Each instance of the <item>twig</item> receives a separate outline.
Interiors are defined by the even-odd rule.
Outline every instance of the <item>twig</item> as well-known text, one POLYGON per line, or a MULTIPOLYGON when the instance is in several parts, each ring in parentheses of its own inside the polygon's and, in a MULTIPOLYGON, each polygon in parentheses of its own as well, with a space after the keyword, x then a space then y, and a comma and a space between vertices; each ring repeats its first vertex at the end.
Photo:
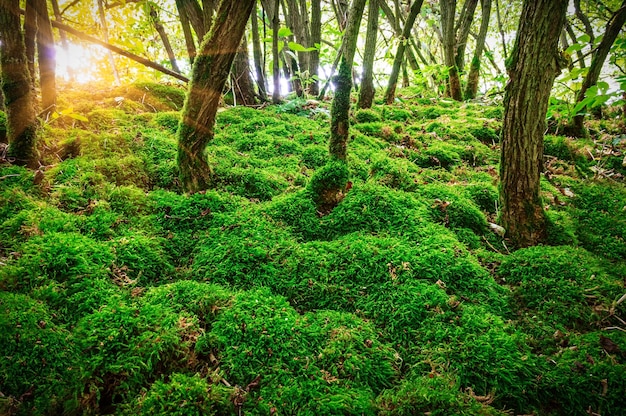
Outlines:
POLYGON ((10 175, 5 175, 0 177, 0 180, 6 179, 10 177, 18 177, 22 175, 18 174, 8 174, 10 175))

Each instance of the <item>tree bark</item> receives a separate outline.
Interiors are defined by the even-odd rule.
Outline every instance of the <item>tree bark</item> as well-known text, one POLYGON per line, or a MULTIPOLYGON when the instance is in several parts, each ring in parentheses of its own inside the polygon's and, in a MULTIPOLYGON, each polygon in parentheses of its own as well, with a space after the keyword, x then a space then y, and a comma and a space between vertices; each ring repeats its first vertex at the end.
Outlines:
POLYGON ((195 58, 196 53, 196 47, 191 27, 191 23, 189 17, 184 8, 184 2, 180 0, 176 0, 176 5, 183 34, 190 65, 192 65, 195 58))
POLYGON ((351 8, 349 14, 344 37, 343 48, 343 52, 338 74, 335 78, 335 84, 336 88, 334 97, 331 108, 331 135, 329 147, 330 155, 335 158, 340 160, 345 161, 347 156, 347 143, 349 135, 349 121, 350 97, 352 86, 352 67, 357 43, 360 24, 366 0, 354 0, 351 8))
POLYGON ((279 12, 280 0, 275 0, 271 12, 272 20, 272 63, 273 87, 272 102, 277 105, 281 100, 280 89, 280 60, 278 44, 278 33, 280 25, 279 16, 279 12))
POLYGON ((523 7, 514 47, 512 51, 508 69, 510 79, 506 88, 504 104, 505 110, 502 131, 502 148, 500 174, 501 225, 506 229, 506 235, 518 247, 534 246, 546 238, 546 222, 539 192, 540 176, 543 166, 543 135, 545 128, 545 119, 550 93, 554 80, 561 69, 559 65, 560 59, 558 48, 559 36, 564 24, 568 0, 525 0, 523 7))
POLYGON ((320 92, 318 74, 319 76, 320 52, 319 47, 321 43, 321 0, 311 0, 311 42, 312 46, 316 47, 316 50, 312 51, 309 61, 309 76, 311 77, 312 81, 309 88, 309 93, 314 96, 318 96, 320 92))
POLYGON ((395 98, 395 93, 402 62, 404 58, 404 55, 411 32, 413 26, 422 6, 423 0, 415 0, 411 7, 409 14, 406 21, 394 60, 386 91, 384 100, 388 105, 392 104, 395 98))
POLYGON ((368 20, 363 61, 363 70, 361 86, 359 93, 358 108, 371 108, 375 92, 373 81, 373 67, 376 50, 379 11, 378 0, 369 0, 368 13, 368 20))
POLYGON ((456 41, 455 48, 456 46, 455 60, 456 66, 460 72, 463 72, 465 67, 465 53, 467 42, 478 1, 479 0, 466 0, 464 3, 455 32, 456 32, 456 41))
POLYGON ((47 7, 46 0, 36 0, 35 3, 37 19, 37 44, 39 71, 39 76, 41 95, 41 107, 43 112, 43 116, 46 117, 56 110, 56 56, 53 33, 47 7))
POLYGON ((7 153, 10 159, 14 159, 14 164, 36 168, 38 164, 36 149, 37 130, 38 126, 35 109, 35 98, 27 61, 23 33, 20 26, 20 17, 19 0, 0 0, 0 37, 2 41, 0 45, 0 75, 5 104, 7 120, 7 132, 9 147, 7 153))
MULTIPOLYGON (((98 9, 98 13, 100 21, 102 35, 105 43, 109 43, 108 27, 107 25, 103 0, 97 0, 98 9)), ((116 84, 120 84, 121 83, 118 71, 115 64, 115 60, 111 52, 109 50, 108 54, 109 60, 116 84)))
POLYGON ((256 0, 222 0, 209 35, 203 42, 192 69, 192 76, 178 133, 178 156, 177 160, 180 172, 181 183, 185 191, 192 193, 207 189, 212 181, 212 174, 204 153, 207 145, 214 138, 214 125, 220 98, 238 48, 241 42, 249 16, 256 0))
MULTIPOLYGON (((585 97, 586 93, 589 88, 597 83, 603 66, 610 50, 626 21, 626 0, 624 0, 619 8, 613 15, 607 24, 605 32, 600 43, 593 53, 591 63, 576 98, 577 103, 582 101, 585 97)), ((574 131, 578 136, 586 136, 586 131, 584 127, 584 114, 574 115, 573 123, 574 131)))
POLYGON ((259 32, 259 28, 256 5, 252 13, 251 20, 251 27, 253 47, 253 57, 259 96, 263 102, 267 101, 267 90, 266 83, 265 68, 259 32))
POLYGON ((456 39, 454 27, 455 20, 456 0, 440 0, 441 22, 441 28, 443 39, 444 63, 448 70, 446 86, 446 94, 457 101, 461 101, 462 97, 461 84, 455 58, 455 47, 456 39))
POLYGON ((172 69, 176 72, 180 72, 169 38, 154 6, 148 1, 149 15, 150 19, 162 42, 165 50, 168 56, 172 69))
POLYGON ((37 24, 36 0, 26 0, 25 4, 24 33, 24 39, 25 51, 28 64, 29 74, 30 75, 32 84, 35 85, 36 72, 35 67, 36 44, 37 24))
POLYGON ((491 0, 481 0, 481 24, 476 41, 476 46, 470 66, 470 70, 468 75, 465 93, 465 99, 474 99, 477 94, 481 63, 482 56, 484 49, 489 23, 491 10, 491 0))
POLYGON ((248 48, 246 36, 244 35, 241 43, 234 60, 233 66, 231 70, 231 78, 232 88, 235 96, 235 100, 238 105, 251 106, 256 104, 254 88, 252 78, 250 72, 248 48))

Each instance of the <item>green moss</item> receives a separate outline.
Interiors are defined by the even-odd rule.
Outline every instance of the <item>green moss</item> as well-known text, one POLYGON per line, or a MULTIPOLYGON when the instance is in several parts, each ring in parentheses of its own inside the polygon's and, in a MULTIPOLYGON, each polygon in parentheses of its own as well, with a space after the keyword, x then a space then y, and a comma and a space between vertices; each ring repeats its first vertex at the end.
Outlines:
POLYGON ((486 217, 472 201, 453 188, 442 185, 433 184, 420 187, 418 192, 429 200, 430 204, 430 211, 431 218, 435 221, 454 228, 468 228, 479 234, 484 233, 487 229, 487 224, 486 217))
POLYGON ((588 330, 599 324, 606 316, 612 302, 622 294, 623 286, 605 268, 600 260, 583 249, 564 246, 557 247, 536 247, 519 250, 504 259, 498 270, 498 275, 514 286, 513 299, 522 324, 540 338, 549 338, 557 329, 562 331, 579 330, 588 330))
POLYGON ((370 109, 358 109, 355 114, 355 118, 358 123, 365 123, 378 122, 382 120, 381 115, 377 111, 370 109))
POLYGON ((229 388, 219 384, 219 380, 211 384, 207 379, 197 374, 191 376, 179 373, 175 373, 166 380, 157 380, 144 395, 139 396, 135 403, 128 408, 128 414, 169 416, 169 415, 192 416, 203 416, 231 414, 236 413, 231 399, 236 393, 236 387, 229 388))
POLYGON ((138 233, 127 234, 114 240, 111 245, 115 256, 113 271, 115 278, 120 279, 120 284, 127 285, 133 285, 137 284, 141 286, 171 280, 173 276, 174 268, 170 262, 168 253, 164 250, 164 239, 153 236, 148 236, 138 233))
POLYGON ((0 111, 0 143, 5 143, 8 141, 7 132, 7 125, 6 114, 2 111, 0 111))
POLYGON ((8 414, 40 415, 75 411, 78 404, 75 399, 82 389, 80 372, 81 366, 79 350, 71 333, 63 327, 55 325, 52 312, 43 304, 23 295, 0 291, 0 348, 3 358, 0 362, 0 383, 3 395, 0 401, 0 408, 8 414))
POLYGON ((155 114, 150 123, 164 130, 169 133, 174 134, 177 132, 181 116, 179 112, 172 112, 162 112, 155 114))
POLYGON ((414 161, 418 166, 427 167, 442 167, 448 169, 461 162, 461 152, 465 151, 463 147, 442 141, 435 141, 429 145, 414 161))
POLYGON ((385 106, 383 109, 382 115, 384 120, 389 120, 396 121, 405 122, 413 118, 413 115, 411 111, 405 109, 393 107, 385 106))

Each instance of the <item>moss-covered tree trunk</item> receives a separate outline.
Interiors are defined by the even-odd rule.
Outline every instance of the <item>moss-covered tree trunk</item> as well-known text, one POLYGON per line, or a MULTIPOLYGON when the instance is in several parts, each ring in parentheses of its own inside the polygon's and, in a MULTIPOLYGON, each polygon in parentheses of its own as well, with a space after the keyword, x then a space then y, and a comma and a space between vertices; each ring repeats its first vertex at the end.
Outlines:
POLYGON ((365 48, 363 56, 363 70, 361 86, 359 93, 358 108, 371 108, 375 92, 373 80, 373 68, 376 49, 379 11, 378 0, 369 0, 368 13, 368 19, 365 48))
MULTIPOLYGON (((609 21, 604 34, 600 43, 593 53, 592 60, 587 73, 584 79, 580 90, 577 95, 576 102, 580 102, 584 99, 588 89, 597 83, 603 66, 610 50, 626 21, 626 0, 624 0, 619 8, 613 15, 609 21)), ((584 136, 587 134, 584 126, 584 114, 576 115, 573 120, 573 128, 572 132, 579 136, 584 136)))
POLYGON ((506 235, 519 247, 536 245, 546 237, 545 217, 539 193, 540 176, 543 166, 543 135, 545 128, 545 118, 551 89, 555 78, 560 71, 558 44, 560 34, 564 23, 568 0, 525 0, 521 16, 514 48, 511 54, 508 70, 510 79, 506 88, 504 105, 505 111, 502 132, 502 148, 500 174, 501 225, 506 229, 506 235))
POLYGON ((448 70, 446 88, 446 94, 455 100, 459 101, 463 100, 460 80, 455 58, 455 54, 456 50, 455 46, 456 42, 455 29, 455 20, 456 0, 440 0, 441 18, 441 29, 443 40, 444 63, 448 70))
POLYGON ((23 33, 20 26, 19 0, 0 0, 0 37, 2 41, 0 45, 0 73, 7 117, 8 156, 14 159, 15 164, 27 166, 33 168, 37 167, 36 141, 37 129, 37 122, 34 103, 34 93, 27 62, 23 33))
POLYGON ((476 44, 473 58, 470 65, 465 92, 465 99, 474 99, 477 94, 482 56, 484 49, 489 24, 491 9, 491 0, 481 0, 481 13, 482 13, 480 29, 476 40, 476 44))
POLYGON ((331 110, 331 134, 329 151, 332 157, 341 160, 346 160, 347 152, 347 143, 349 135, 349 121, 350 97, 352 86, 352 69, 360 25, 366 0, 354 0, 350 10, 343 43, 343 52, 338 73, 335 78, 335 96, 332 103, 331 110))
POLYGON ((231 72, 231 79, 232 87, 237 105, 251 106, 256 104, 254 86, 251 75, 250 70, 247 39, 245 35, 244 35, 241 43, 236 55, 231 72))
POLYGON ((410 9, 402 34, 394 60, 384 99, 387 104, 392 104, 395 98, 395 92, 397 87, 398 79, 406 48, 407 48, 413 26, 422 6, 423 0, 415 0, 410 9))
POLYGON ((45 116, 55 111, 56 107, 56 54, 52 29, 47 6, 46 0, 36 0, 37 28, 37 45, 40 81, 41 99, 41 107, 45 116))
POLYGON ((204 154, 206 146, 214 138, 214 125, 221 94, 228 77, 232 63, 240 43, 255 0, 222 0, 210 32, 201 44, 200 51, 195 60, 188 92, 178 133, 178 163, 182 185, 186 192, 197 192, 208 188, 211 182, 211 171, 204 154))

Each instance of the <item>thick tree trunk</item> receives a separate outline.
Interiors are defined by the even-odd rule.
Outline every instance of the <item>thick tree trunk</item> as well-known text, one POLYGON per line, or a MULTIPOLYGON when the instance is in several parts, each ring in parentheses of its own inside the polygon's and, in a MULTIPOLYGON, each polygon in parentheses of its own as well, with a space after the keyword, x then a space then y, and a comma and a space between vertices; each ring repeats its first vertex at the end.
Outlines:
POLYGON ((392 104, 395 98, 395 93, 397 85, 399 74, 404 57, 404 55, 411 32, 413 26, 422 6, 423 0, 415 0, 411 7, 409 14, 406 21, 394 60, 386 91, 384 100, 388 105, 392 104))
POLYGON ((261 46, 257 13, 256 7, 255 5, 255 10, 253 10, 251 18, 251 27, 253 47, 253 54, 257 85, 258 86, 259 96, 262 101, 267 101, 267 93, 264 61, 261 46))
MULTIPOLYGON (((311 0, 311 42, 312 46, 319 46, 321 43, 321 0, 311 0)), ((320 54, 319 48, 317 49, 313 51, 312 50, 309 61, 309 76, 311 77, 312 81, 309 88, 309 93, 314 96, 318 96, 320 92, 318 74, 319 74, 320 54)))
POLYGON ((38 59, 40 79, 41 101, 41 106, 44 117, 56 110, 56 55, 51 24, 47 7, 46 0, 35 0, 37 19, 37 41, 38 59))
POLYGON ((38 164, 36 150, 37 126, 34 91, 29 72, 25 49, 23 33, 20 26, 20 17, 19 0, 0 0, 0 37, 2 41, 0 45, 0 76, 4 96, 7 119, 7 133, 9 145, 8 156, 14 159, 15 164, 36 168, 38 164))
POLYGON ((235 56, 245 30, 246 24, 256 0, 222 0, 219 7, 212 29, 201 45, 199 54, 196 58, 192 71, 192 78, 182 114, 182 119, 178 133, 178 163, 183 189, 188 192, 197 192, 208 188, 211 182, 211 171, 204 154, 207 144, 214 138, 214 125, 221 94, 228 77, 235 56))
POLYGON ((545 217, 539 193, 540 175, 543 165, 543 135, 545 128, 545 118, 551 89, 555 78, 560 71, 558 46, 559 36, 564 24, 568 0, 525 0, 515 43, 508 68, 510 79, 506 88, 504 105, 505 109, 502 133, 502 151, 500 173, 501 224, 506 230, 506 235, 519 247, 534 246, 546 238, 545 217))
POLYGON ((476 47, 468 75, 465 93, 465 99, 474 99, 477 94, 480 71, 482 55, 484 50, 485 42, 489 24, 491 9, 491 0, 481 0, 481 24, 476 42, 476 47))
POLYGON ((256 104, 255 97, 254 87, 250 71, 247 40, 245 34, 235 57, 232 69, 231 70, 231 78, 232 88, 234 92, 237 105, 251 106, 256 104))
MULTIPOLYGON (((626 0, 624 0, 618 10, 611 18, 608 23, 602 40, 593 53, 591 62, 588 72, 584 79, 580 90, 577 95, 576 102, 581 102, 585 97, 586 93, 589 88, 597 83, 603 66, 610 50, 626 21, 626 0)), ((574 132, 578 135, 582 136, 586 135, 586 131, 584 127, 584 115, 580 114, 574 116, 573 122, 574 132)))
POLYGON ((149 2, 149 13, 150 19, 162 42, 165 50, 168 56, 169 61, 172 68, 175 72, 180 72, 169 38, 155 8, 149 2))
POLYGON ((456 0, 440 0, 441 18, 441 28, 443 39, 444 63, 448 69, 446 88, 446 94, 455 100, 462 101, 462 96, 461 85, 458 70, 455 59, 455 46, 456 40, 454 26, 455 20, 456 0))
POLYGON ((363 62, 363 70, 361 86, 359 93, 358 108, 371 108, 375 92, 373 81, 373 67, 376 50, 379 11, 378 0, 369 0, 368 13, 368 20, 363 62))

